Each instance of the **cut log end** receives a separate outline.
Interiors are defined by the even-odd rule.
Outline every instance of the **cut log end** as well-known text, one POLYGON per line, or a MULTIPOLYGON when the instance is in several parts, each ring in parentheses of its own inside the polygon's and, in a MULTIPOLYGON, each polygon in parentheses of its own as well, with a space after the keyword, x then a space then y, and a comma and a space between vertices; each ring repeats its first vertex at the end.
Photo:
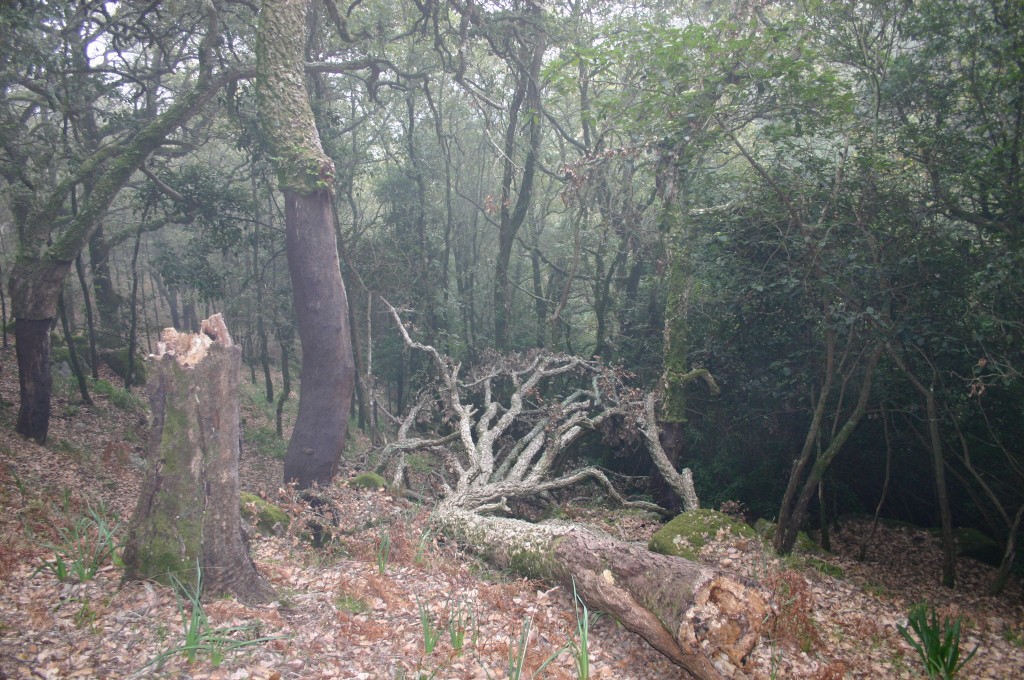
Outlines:
POLYGON ((233 342, 224 321, 222 314, 218 313, 201 322, 201 331, 197 333, 181 332, 173 328, 164 328, 160 335, 160 339, 157 344, 157 350, 153 357, 158 358, 168 355, 174 357, 180 366, 194 366, 203 360, 207 355, 211 346, 217 344, 227 347, 233 346, 233 342))
POLYGON ((757 644, 761 629, 769 612, 769 608, 759 593, 740 581, 723 575, 716 575, 701 586, 695 594, 694 601, 677 632, 677 639, 685 650, 692 653, 702 646, 711 658, 724 654, 734 666, 741 668, 746 665, 748 656, 757 644))

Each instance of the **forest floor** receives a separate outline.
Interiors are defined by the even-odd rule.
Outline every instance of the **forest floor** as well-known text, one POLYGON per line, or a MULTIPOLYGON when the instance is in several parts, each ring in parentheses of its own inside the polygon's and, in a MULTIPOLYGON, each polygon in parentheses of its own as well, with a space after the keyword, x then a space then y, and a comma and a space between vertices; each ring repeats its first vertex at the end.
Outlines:
MULTIPOLYGON (((146 437, 144 402, 110 389, 113 398, 94 393, 95 406, 81 405, 69 382, 57 380, 51 431, 46 447, 27 442, 13 433, 17 386, 13 349, 2 349, 0 361, 0 678, 202 678, 241 679, 382 678, 506 679, 526 630, 524 678, 577 679, 571 647, 538 673, 539 666, 569 643, 580 644, 572 593, 497 572, 449 544, 440 543, 425 527, 429 508, 381 492, 355 489, 345 483, 362 454, 353 453, 339 483, 329 490, 341 528, 325 549, 312 547, 295 528, 274 536, 253 535, 251 549, 258 568, 276 588, 281 600, 268 606, 246 607, 229 598, 205 602, 200 641, 210 643, 190 660, 184 651, 191 624, 191 606, 166 587, 147 582, 121 583, 121 568, 107 562, 91 580, 57 579, 52 568, 38 568, 55 557, 52 547, 78 514, 102 503, 107 515, 130 518, 138 495, 146 437)), ((916 528, 880 526, 864 562, 854 559, 867 524, 851 521, 833 536, 834 553, 779 559, 758 540, 727 537, 705 546, 701 559, 755 580, 772 603, 776 615, 744 672, 751 678, 921 678, 919 659, 896 631, 914 602, 934 603, 941 615, 962 617, 965 650, 979 649, 960 677, 1002 679, 1024 677, 1024 599, 1019 578, 998 599, 984 594, 994 570, 970 559, 959 560, 959 587, 952 591, 938 586, 939 545, 931 533, 916 528)), ((280 504, 297 521, 307 510, 278 482, 282 477, 281 461, 265 453, 284 450, 272 435, 272 408, 263 403, 255 387, 245 386, 242 401, 247 436, 241 466, 243 488, 280 504)), ((635 680, 685 677, 679 669, 609 617, 599 617, 589 630, 590 677, 635 680)), ((651 518, 589 504, 564 503, 559 516, 595 526, 624 540, 646 542, 659 523, 651 518)))

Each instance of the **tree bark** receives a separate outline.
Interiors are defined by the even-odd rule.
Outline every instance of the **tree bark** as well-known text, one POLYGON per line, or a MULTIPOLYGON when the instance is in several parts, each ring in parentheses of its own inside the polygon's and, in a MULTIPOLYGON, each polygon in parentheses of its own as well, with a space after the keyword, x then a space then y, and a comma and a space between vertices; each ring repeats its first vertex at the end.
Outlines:
MULTIPOLYGON (((662 435, 666 428, 663 423, 660 427, 656 417, 655 392, 650 392, 644 400, 642 416, 638 423, 644 436, 657 473, 664 484, 669 487, 681 503, 685 512, 700 508, 699 500, 694 487, 692 471, 688 468, 677 472, 675 467, 676 461, 670 457, 662 444, 662 435)), ((717 393, 717 386, 707 373, 706 377, 717 393)))
MULTIPOLYGON (((548 38, 539 27, 532 43, 520 44, 519 54, 509 56, 508 60, 514 69, 515 89, 508 109, 509 117, 505 132, 503 147, 503 170, 497 255, 494 285, 494 312, 495 346, 500 350, 507 350, 511 347, 512 309, 512 293, 509 269, 515 238, 526 217, 531 203, 540 144, 540 73, 548 38), (525 105, 528 122, 528 146, 518 182, 518 193, 513 200, 516 168, 514 161, 517 141, 521 135, 519 121, 525 105)), ((530 9, 532 15, 539 10, 530 9)))
POLYGON ((341 277, 336 243, 331 222, 330 197, 327 191, 308 196, 285 190, 286 210, 286 244, 302 357, 298 413, 284 464, 285 482, 297 481, 299 489, 305 489, 315 484, 328 485, 334 477, 345 443, 348 419, 354 388, 355 370, 349 331, 346 293, 341 277))
POLYGON ((932 384, 925 386, 908 366, 903 357, 891 344, 887 344, 888 354, 925 402, 928 425, 928 447, 932 460, 937 504, 939 508, 943 554, 942 583, 945 587, 953 588, 956 580, 956 549, 948 490, 945 478, 945 466, 937 403, 935 395, 935 384, 937 380, 937 370, 932 367, 932 384))
POLYGON ((89 360, 91 375, 94 380, 99 380, 98 365, 98 357, 96 343, 96 330, 91 298, 87 281, 85 275, 81 254, 75 260, 76 271, 82 292, 87 325, 88 338, 89 342, 89 360))
POLYGON ((121 189, 141 163, 179 126, 185 123, 227 82, 239 78, 239 73, 214 79, 203 78, 193 90, 182 95, 162 114, 127 141, 117 147, 107 147, 85 161, 76 175, 65 180, 18 222, 26 237, 20 245, 9 283, 13 314, 19 327, 24 324, 27 330, 23 337, 17 329, 18 351, 22 398, 17 429, 19 433, 41 443, 45 441, 49 425, 51 381, 48 377, 48 364, 43 371, 39 362, 50 355, 49 334, 37 331, 45 325, 48 329, 56 323, 56 306, 63 279, 121 189), (70 188, 89 172, 97 175, 96 186, 58 237, 51 235, 55 224, 59 223, 70 188), (22 358, 34 363, 22 365, 22 358))
POLYGON ((264 0, 257 33, 257 97, 262 134, 276 168, 286 207, 286 249, 302 356, 298 413, 284 465, 284 482, 296 482, 299 489, 332 482, 343 450, 355 381, 355 371, 348 320, 348 302, 341 274, 331 206, 334 165, 322 148, 304 83, 304 47, 308 0, 264 0))
POLYGON ((200 334, 179 333, 173 329, 163 330, 149 386, 152 414, 147 473, 129 529, 124 556, 126 580, 151 578, 168 583, 172 575, 184 584, 196 576, 197 565, 201 569, 203 588, 208 595, 233 594, 244 603, 269 601, 275 592, 256 570, 243 539, 239 507, 239 421, 238 388, 242 351, 233 342, 219 313, 203 321, 200 334))
POLYGON ((20 406, 16 428, 16 432, 41 444, 46 442, 51 409, 50 400, 52 389, 52 378, 50 364, 50 333, 56 318, 32 319, 19 317, 15 326, 16 353, 19 372, 20 394, 20 406))
POLYGON ((884 350, 884 344, 880 339, 875 345, 865 365, 857 403, 841 429, 836 434, 825 451, 818 457, 802 487, 801 491, 789 513, 785 514, 790 508, 784 505, 780 512, 775 538, 775 549, 782 555, 788 554, 792 551, 812 497, 816 494, 818 485, 830 465, 866 413, 875 371, 884 350))
POLYGON ((432 524, 441 532, 474 550, 495 564, 526 576, 574 588, 589 607, 606 612, 700 680, 745 677, 740 669, 756 643, 770 610, 758 592, 725 572, 683 559, 654 553, 641 546, 625 543, 574 525, 537 525, 519 520, 482 516, 443 502, 432 514, 432 524))
POLYGON ((70 364, 74 375, 78 384, 81 397, 83 402, 92 406, 93 403, 89 393, 86 378, 80 362, 74 341, 65 305, 63 292, 58 299, 58 311, 63 333, 68 350, 70 364))

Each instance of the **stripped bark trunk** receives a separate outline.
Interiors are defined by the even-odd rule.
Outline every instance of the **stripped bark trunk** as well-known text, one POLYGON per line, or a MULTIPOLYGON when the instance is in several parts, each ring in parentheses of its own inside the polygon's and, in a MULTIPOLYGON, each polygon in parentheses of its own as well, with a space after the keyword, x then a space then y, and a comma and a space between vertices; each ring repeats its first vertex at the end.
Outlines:
POLYGON ((480 516, 444 501, 432 514, 433 525, 442 533, 466 545, 496 565, 575 590, 589 607, 608 613, 684 669, 691 676, 702 680, 745 677, 741 669, 757 641, 770 609, 757 591, 728 573, 684 559, 657 554, 635 544, 626 543, 572 524, 544 525, 506 518, 480 516))
POLYGON ((125 580, 150 579, 171 583, 171 577, 194 586, 198 563, 204 590, 208 595, 232 594, 245 603, 265 602, 275 596, 271 587, 256 571, 242 534, 239 500, 239 422, 238 385, 242 351, 233 342, 219 313, 203 321, 200 334, 179 333, 171 328, 163 331, 149 385, 152 414, 147 473, 129 529, 124 556, 125 580))
POLYGON ((329 484, 336 473, 345 443, 350 406, 355 384, 355 370, 348 319, 348 301, 341 273, 332 210, 333 163, 322 149, 304 82, 305 67, 304 45, 308 0, 264 0, 257 32, 257 97, 263 140, 274 163, 285 202, 287 256, 302 356, 298 413, 284 465, 284 482, 295 482, 300 489, 329 484))

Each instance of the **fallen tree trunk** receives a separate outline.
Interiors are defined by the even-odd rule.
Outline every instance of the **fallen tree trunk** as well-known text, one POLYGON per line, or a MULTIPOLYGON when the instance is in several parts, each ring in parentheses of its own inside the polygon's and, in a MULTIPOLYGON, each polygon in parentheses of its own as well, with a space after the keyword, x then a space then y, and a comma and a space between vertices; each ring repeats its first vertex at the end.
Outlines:
POLYGON ((745 677, 741 669, 757 641, 769 610, 759 593, 725 572, 686 560, 652 553, 643 546, 621 542, 601 533, 573 525, 532 523, 489 515, 498 512, 511 514, 510 499, 522 499, 587 481, 596 482, 622 506, 662 510, 649 502, 629 501, 615 489, 604 473, 595 467, 565 470, 565 460, 587 431, 615 436, 614 428, 638 424, 652 447, 652 453, 688 506, 699 507, 689 472, 677 473, 658 444, 653 395, 646 400, 646 415, 637 408, 637 391, 623 384, 621 373, 596 361, 539 351, 523 355, 497 355, 462 377, 462 366, 433 347, 412 340, 395 309, 388 305, 407 347, 429 354, 438 373, 437 398, 422 400, 402 422, 397 441, 385 453, 429 448, 438 450, 444 462, 444 497, 431 516, 436 529, 502 568, 574 589, 589 607, 608 613, 699 680, 745 677), (414 441, 408 434, 422 409, 436 408, 448 433, 414 441))
POLYGON ((770 608, 755 590, 726 572, 679 558, 652 553, 643 546, 626 543, 573 524, 533 524, 519 520, 480 515, 443 501, 431 516, 434 526, 443 534, 464 545, 496 565, 529 577, 573 588, 590 608, 605 612, 650 643, 695 678, 709 680, 745 677, 741 669, 757 642, 770 608))

